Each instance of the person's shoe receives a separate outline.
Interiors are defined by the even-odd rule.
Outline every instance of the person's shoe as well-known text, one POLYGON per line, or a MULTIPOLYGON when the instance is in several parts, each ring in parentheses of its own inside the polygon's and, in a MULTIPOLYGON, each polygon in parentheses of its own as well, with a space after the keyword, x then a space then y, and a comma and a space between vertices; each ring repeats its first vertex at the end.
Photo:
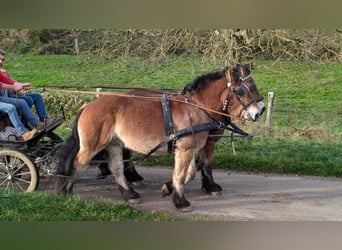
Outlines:
POLYGON ((26 141, 27 141, 31 139, 37 134, 38 134, 39 131, 37 129, 33 129, 33 130, 30 131, 30 130, 23 133, 22 136, 25 142, 26 141))
POLYGON ((48 127, 53 124, 56 120, 52 118, 48 118, 48 120, 47 118, 45 123, 46 127, 48 127))
POLYGON ((38 122, 38 123, 35 128, 36 129, 39 131, 41 131, 45 129, 45 123, 43 122, 38 122))

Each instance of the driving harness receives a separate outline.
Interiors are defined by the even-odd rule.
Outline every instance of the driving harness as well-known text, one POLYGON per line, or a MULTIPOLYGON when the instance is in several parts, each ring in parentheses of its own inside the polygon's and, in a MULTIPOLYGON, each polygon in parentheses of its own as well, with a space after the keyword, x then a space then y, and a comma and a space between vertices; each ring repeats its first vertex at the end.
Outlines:
MULTIPOLYGON (((163 94, 160 100, 163 114, 165 133, 169 138, 161 142, 147 153, 141 160, 145 159, 152 154, 161 147, 167 144, 168 152, 170 153, 174 152, 176 148, 176 144, 177 140, 183 137, 195 134, 201 132, 206 131, 226 129, 244 136, 252 136, 245 132, 232 123, 230 118, 227 118, 223 121, 218 121, 213 118, 213 122, 209 123, 205 123, 196 125, 193 125, 192 120, 189 109, 189 105, 187 105, 189 123, 191 127, 177 131, 175 131, 174 123, 172 117, 172 112, 170 103, 170 99, 168 94, 163 94)), ((188 101, 188 97, 184 96, 186 104, 188 101)), ((209 117, 212 117, 205 111, 209 117)))

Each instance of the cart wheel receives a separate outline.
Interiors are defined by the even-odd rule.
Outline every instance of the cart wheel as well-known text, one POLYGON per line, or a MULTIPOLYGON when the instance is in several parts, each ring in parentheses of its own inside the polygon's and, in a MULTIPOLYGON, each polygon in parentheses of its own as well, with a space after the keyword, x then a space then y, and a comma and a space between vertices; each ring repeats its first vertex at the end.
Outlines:
POLYGON ((39 177, 37 169, 35 165, 31 159, 25 154, 19 151, 10 149, 0 149, 0 188, 2 188, 13 191, 28 192, 32 192, 36 190, 38 186, 39 181, 39 177))

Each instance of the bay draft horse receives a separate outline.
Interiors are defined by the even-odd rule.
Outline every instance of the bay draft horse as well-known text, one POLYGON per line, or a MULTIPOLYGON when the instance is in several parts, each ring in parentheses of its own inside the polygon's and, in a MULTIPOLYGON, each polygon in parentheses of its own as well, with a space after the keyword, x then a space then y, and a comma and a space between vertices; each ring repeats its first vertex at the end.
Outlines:
MULTIPOLYGON (((222 187, 214 181, 212 173, 212 164, 213 158, 206 155, 202 161, 201 156, 200 156, 196 158, 196 169, 201 172, 201 180, 202 184, 201 189, 206 193, 212 195, 218 195, 222 193, 222 187)), ((262 114, 265 110, 265 106, 262 98, 257 88, 255 88, 256 84, 251 74, 250 65, 238 66, 240 76, 243 82, 254 98, 257 102, 257 104, 262 114)), ((132 161, 131 156, 132 154, 129 149, 124 148, 123 152, 124 164, 124 175, 131 185, 139 186, 143 180, 143 178, 137 171, 132 161)), ((209 152, 213 151, 216 143, 222 138, 218 136, 224 134, 224 129, 219 129, 217 130, 210 130, 208 139, 203 152, 209 152), (209 137, 213 135, 216 137, 209 137)), ((155 89, 143 88, 138 88, 127 92, 130 94, 149 96, 159 96, 160 99, 162 94, 167 94, 171 95, 175 92, 164 91, 155 89)), ((104 178, 112 174, 108 167, 108 163, 101 163, 98 167, 99 169, 98 178, 104 178)), ((168 182, 163 185, 163 196, 172 193, 172 183, 168 182)), ((234 119, 234 115, 230 118, 234 119)), ((106 157, 101 154, 101 157, 106 157)), ((244 107, 245 110, 248 107, 244 107)))
POLYGON ((212 124, 224 124, 228 114, 241 117, 246 120, 256 121, 263 111, 259 109, 258 99, 252 95, 252 89, 242 82, 238 68, 230 67, 221 71, 207 74, 200 77, 185 87, 182 94, 177 94, 166 97, 169 104, 168 109, 173 111, 166 115, 159 98, 116 93, 109 95, 104 95, 85 106, 76 116, 71 136, 61 146, 57 172, 57 178, 54 191, 60 194, 67 193, 72 193, 74 179, 80 169, 87 165, 93 157, 103 150, 107 152, 109 169, 115 177, 123 198, 129 203, 140 203, 140 196, 127 181, 124 175, 123 152, 124 147, 137 152, 148 153, 151 148, 155 148, 155 153, 167 153, 168 147, 165 142, 169 142, 171 137, 174 145, 175 164, 172 179, 172 199, 175 207, 183 211, 191 211, 191 204, 184 196, 184 185, 190 181, 196 172, 195 156, 198 152, 202 160, 212 159, 213 149, 211 153, 205 148, 210 130, 214 130, 212 124), (169 117, 172 122, 167 125, 164 121, 165 117, 169 117), (165 132, 172 128, 171 136, 165 132))

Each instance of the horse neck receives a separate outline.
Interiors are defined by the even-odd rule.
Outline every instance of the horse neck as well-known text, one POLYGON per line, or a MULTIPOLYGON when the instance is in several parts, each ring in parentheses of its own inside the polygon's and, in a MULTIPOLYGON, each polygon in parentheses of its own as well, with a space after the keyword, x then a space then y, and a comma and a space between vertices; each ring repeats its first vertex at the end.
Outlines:
POLYGON ((211 82, 202 87, 200 90, 192 94, 191 98, 201 105, 207 108, 217 111, 222 111, 223 107, 223 103, 227 95, 227 89, 226 80, 225 78, 221 78, 221 79, 214 81, 211 82))

